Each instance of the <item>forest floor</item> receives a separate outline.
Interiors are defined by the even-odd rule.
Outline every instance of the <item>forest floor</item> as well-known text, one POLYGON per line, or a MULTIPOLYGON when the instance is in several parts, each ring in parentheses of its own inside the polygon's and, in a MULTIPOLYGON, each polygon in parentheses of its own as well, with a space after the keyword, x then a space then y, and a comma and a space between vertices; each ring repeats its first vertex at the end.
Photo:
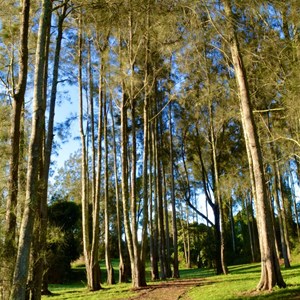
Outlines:
POLYGON ((144 288, 137 289, 136 291, 138 294, 128 299, 131 300, 141 300, 139 299, 148 300, 171 300, 184 299, 188 300, 190 298, 185 294, 192 288, 200 286, 209 283, 202 278, 195 278, 193 279, 187 279, 167 281, 157 284, 151 284, 144 288))
POLYGON ((193 269, 180 269, 180 279, 171 279, 163 281, 148 281, 148 286, 144 288, 133 289, 131 283, 122 283, 114 285, 106 285, 104 276, 103 279, 102 289, 95 292, 88 291, 84 278, 84 271, 82 267, 75 269, 73 283, 67 284, 56 284, 48 286, 53 294, 50 296, 43 296, 42 300, 75 300, 79 299, 90 300, 114 300, 118 299, 127 300, 209 300, 293 300, 300 300, 300 258, 293 261, 293 265, 290 269, 282 267, 282 273, 288 288, 281 289, 276 286, 272 292, 257 292, 255 288, 260 278, 260 263, 229 266, 229 275, 214 275, 214 270, 193 268, 193 269))

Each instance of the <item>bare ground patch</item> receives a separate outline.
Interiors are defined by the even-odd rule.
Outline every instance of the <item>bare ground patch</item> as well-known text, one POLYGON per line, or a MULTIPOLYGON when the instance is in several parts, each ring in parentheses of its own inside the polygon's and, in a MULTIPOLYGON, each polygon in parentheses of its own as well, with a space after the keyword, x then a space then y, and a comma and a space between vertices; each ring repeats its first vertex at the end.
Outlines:
POLYGON ((137 295, 128 299, 132 300, 138 300, 142 299, 149 300, 173 300, 182 299, 189 290, 194 287, 206 284, 204 279, 198 278, 200 279, 194 279, 174 280, 163 282, 159 284, 153 284, 148 286, 144 288, 136 289, 137 295))

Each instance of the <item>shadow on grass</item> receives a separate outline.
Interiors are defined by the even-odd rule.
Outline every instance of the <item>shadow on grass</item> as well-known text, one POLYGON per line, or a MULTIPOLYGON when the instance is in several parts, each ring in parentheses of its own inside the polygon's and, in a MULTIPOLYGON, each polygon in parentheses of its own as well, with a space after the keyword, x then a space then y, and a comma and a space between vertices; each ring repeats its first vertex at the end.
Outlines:
POLYGON ((234 274, 254 273, 255 273, 259 272, 260 268, 260 263, 254 263, 252 264, 234 266, 230 266, 230 272, 234 274))
POLYGON ((286 288, 282 289, 278 289, 271 292, 258 292, 260 291, 245 292, 240 295, 236 297, 234 297, 234 300, 245 300, 249 299, 254 300, 258 299, 262 300, 267 299, 275 299, 280 300, 284 299, 289 300, 293 300, 300 299, 300 285, 288 285, 286 288))
POLYGON ((215 271, 212 269, 203 269, 195 268, 193 269, 183 269, 179 271, 180 275, 180 278, 184 279, 187 278, 198 278, 211 277, 215 275, 215 271))

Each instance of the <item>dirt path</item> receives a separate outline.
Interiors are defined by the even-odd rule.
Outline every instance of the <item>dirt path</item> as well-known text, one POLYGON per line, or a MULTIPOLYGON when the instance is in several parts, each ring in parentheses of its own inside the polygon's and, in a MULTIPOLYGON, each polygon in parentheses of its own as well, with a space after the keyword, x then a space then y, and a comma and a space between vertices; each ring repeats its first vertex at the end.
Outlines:
POLYGON ((191 279, 189 280, 175 280, 164 282, 159 284, 149 285, 145 288, 143 288, 136 290, 137 295, 128 299, 133 300, 141 300, 139 299, 148 300, 167 300, 188 299, 187 296, 184 298, 185 294, 189 291, 190 288, 204 284, 204 279, 191 279))

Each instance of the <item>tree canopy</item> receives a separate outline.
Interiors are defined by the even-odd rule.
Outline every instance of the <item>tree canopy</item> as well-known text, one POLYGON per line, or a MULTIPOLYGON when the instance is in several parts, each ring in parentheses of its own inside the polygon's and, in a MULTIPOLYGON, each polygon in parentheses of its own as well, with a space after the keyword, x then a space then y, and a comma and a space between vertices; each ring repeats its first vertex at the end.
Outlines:
MULTIPOLYGON (((146 286, 145 263, 150 260, 152 279, 179 278, 178 268, 183 265, 214 268, 217 274, 227 274, 229 264, 262 260, 261 279, 256 288, 260 290, 271 290, 275 285, 286 287, 279 266, 279 258, 283 259, 285 267, 290 267, 290 252, 300 240, 299 221, 300 135, 299 74, 299 5, 297 1, 237 1, 233 0, 211 1, 99 0, 15 1, 2 2, 4 13, 0 14, 0 152, 0 209, 1 267, 3 298, 8 299, 25 299, 25 294, 32 299, 40 299, 43 286, 47 285, 47 270, 53 271, 50 258, 54 248, 80 250, 85 264, 88 288, 93 291, 101 289, 99 259, 105 259, 108 284, 115 284, 112 258, 119 258, 119 282, 131 280, 133 287, 146 286), (78 148, 67 149, 71 156, 58 169, 56 164, 61 158, 60 144, 67 144, 72 139, 76 140, 78 148), (57 232, 67 237, 49 243, 46 238, 57 232), (56 123, 57 112, 66 119, 56 123), (81 222, 80 233, 78 227, 78 217, 81 222)), ((65 254, 68 267, 79 253, 65 254)))

